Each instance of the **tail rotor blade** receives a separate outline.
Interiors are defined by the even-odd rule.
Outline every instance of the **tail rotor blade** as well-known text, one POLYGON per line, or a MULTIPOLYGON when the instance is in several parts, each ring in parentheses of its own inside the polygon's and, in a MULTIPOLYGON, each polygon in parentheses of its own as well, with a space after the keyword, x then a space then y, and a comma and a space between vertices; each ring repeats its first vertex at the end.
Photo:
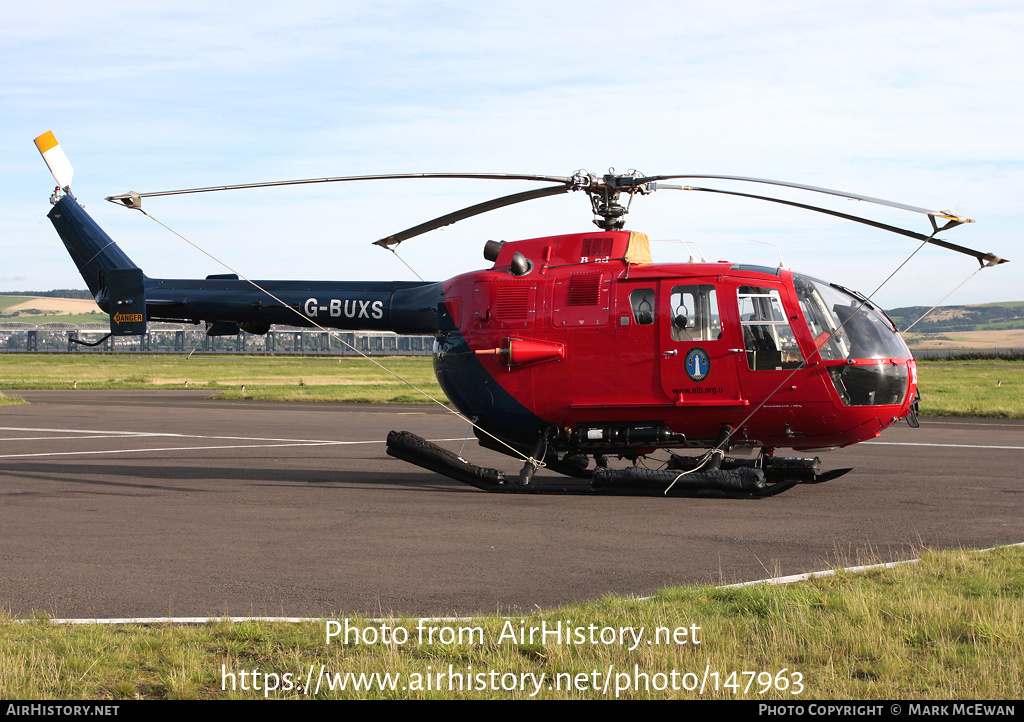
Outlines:
POLYGON ((35 144, 60 188, 69 193, 74 171, 66 155, 50 130, 34 139, 35 144))

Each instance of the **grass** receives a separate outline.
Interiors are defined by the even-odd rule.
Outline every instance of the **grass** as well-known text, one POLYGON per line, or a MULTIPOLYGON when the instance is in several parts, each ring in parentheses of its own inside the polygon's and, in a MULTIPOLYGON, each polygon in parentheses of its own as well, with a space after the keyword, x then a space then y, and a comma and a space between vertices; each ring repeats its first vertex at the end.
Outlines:
POLYGON ((1022 327, 1022 322, 1019 318, 1015 320, 998 322, 982 323, 978 324, 974 330, 980 331, 989 330, 995 330, 1018 329, 1022 327))
POLYGON ((23 404, 27 403, 23 398, 15 396, 9 396, 4 394, 0 391, 0 406, 11 405, 23 404))
POLYGON ((29 297, 13 296, 0 296, 0 313, 13 306, 15 306, 30 300, 29 297))
POLYGON ((335 622, 361 631, 344 638, 344 628, 327 644, 327 623, 220 622, 204 625, 53 625, 42 615, 29 623, 0 619, 0 697, 25 699, 242 698, 310 696, 296 688, 323 667, 327 674, 397 675, 397 689, 383 689, 378 675, 368 689, 329 690, 323 684, 317 698, 510 698, 531 696, 534 681, 544 676, 538 698, 670 698, 812 700, 839 699, 1019 699, 1024 686, 1024 548, 1008 547, 989 552, 949 551, 924 553, 920 563, 863 573, 844 573, 785 586, 760 585, 737 588, 685 587, 670 589, 644 601, 617 597, 509 618, 494 614, 469 620, 423 623, 435 627, 435 639, 420 638, 416 620, 400 617, 383 621, 337 615, 335 622), (555 637, 523 639, 520 632, 541 626, 565 624, 584 630, 574 644, 559 643, 555 637), (603 644, 593 630, 642 629, 643 641, 632 650, 633 636, 603 644), (448 689, 448 670, 470 676, 471 689, 448 689), (252 670, 264 675, 257 690, 252 690, 252 670), (670 687, 697 686, 704 679, 705 693, 670 687), (666 630, 657 644, 648 644, 659 628, 666 630), (388 625, 391 637, 384 643, 382 625, 388 625), (264 691, 268 679, 280 689, 264 691))
MULTIPOLYGON (((0 356, 0 389, 208 389, 215 398, 285 401, 341 401, 387 403, 405 403, 427 401, 426 397, 371 362, 352 358, 329 358, 253 356, 194 356, 190 359, 180 355, 11 354, 0 356)), ((388 357, 380 360, 384 366, 441 401, 446 400, 433 373, 430 357, 388 357)))
MULTIPOLYGON (((0 356, 0 389, 138 389, 208 389, 215 398, 233 400, 404 403, 426 402, 426 397, 370 362, 351 358, 244 356, 198 356, 122 354, 110 355, 86 354, 12 354, 0 356)), ((995 360, 945 362, 918 362, 922 415, 1024 418, 1024 363, 995 360)), ((384 365, 439 400, 446 400, 433 374, 431 359, 420 357, 391 357, 380 360, 384 365)))
POLYGON ((77 314, 55 315, 51 314, 33 315, 20 315, 3 320, 34 324, 58 323, 79 324, 96 323, 109 324, 109 315, 101 313, 95 313, 93 314, 77 314))
POLYGON ((922 398, 920 405, 920 413, 925 416, 956 416, 1002 418, 1024 418, 1024 365, 1018 363, 993 361, 919 362, 919 387, 922 398))
MULTIPOLYGON (((328 384, 317 386, 304 385, 292 386, 247 385, 244 390, 230 390, 219 392, 212 397, 221 400, 248 400, 294 402, 337 402, 341 401, 355 403, 429 403, 430 399, 409 386, 384 379, 379 382, 361 384, 357 383, 347 383, 343 385, 332 385, 328 384)), ((439 401, 446 402, 446 397, 435 382, 428 379, 415 384, 439 401)))

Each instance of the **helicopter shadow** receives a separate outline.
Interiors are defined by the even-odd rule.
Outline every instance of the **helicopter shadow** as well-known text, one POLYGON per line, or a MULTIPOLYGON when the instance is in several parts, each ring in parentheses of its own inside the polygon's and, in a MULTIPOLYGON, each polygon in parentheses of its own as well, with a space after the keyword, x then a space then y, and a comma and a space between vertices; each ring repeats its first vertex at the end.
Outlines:
MULTIPOLYGON (((32 481, 42 481, 73 486, 72 493, 102 493, 161 492, 185 494, 222 494, 237 490, 238 485, 255 487, 299 489, 303 487, 321 489, 328 488, 364 490, 421 491, 451 493, 479 493, 470 487, 427 473, 399 473, 380 471, 357 471, 312 469, 299 467, 271 469, 248 466, 154 466, 146 464, 92 464, 75 468, 53 462, 21 462, 3 465, 3 473, 9 478, 19 476, 32 481)), ((22 495, 33 493, 22 490, 9 493, 22 495)))

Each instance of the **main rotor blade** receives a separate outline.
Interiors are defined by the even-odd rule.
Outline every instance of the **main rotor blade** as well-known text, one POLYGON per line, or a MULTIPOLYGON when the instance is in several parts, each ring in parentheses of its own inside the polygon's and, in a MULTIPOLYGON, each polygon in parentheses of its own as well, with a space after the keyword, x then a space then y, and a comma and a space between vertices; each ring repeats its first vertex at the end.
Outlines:
POLYGON ((761 200, 790 206, 821 213, 845 219, 909 237, 974 257, 983 265, 997 265, 1009 261, 991 253, 984 253, 916 232, 833 210, 776 198, 725 190, 689 186, 659 185, 660 189, 686 190, 730 195, 761 200))
POLYGON ((569 185, 546 188, 523 192, 498 198, 468 207, 445 215, 392 235, 386 237, 374 242, 375 245, 390 248, 408 239, 425 233, 438 228, 446 226, 467 218, 518 203, 569 192, 569 185))
POLYGON ((138 198, 243 189, 323 183, 399 179, 482 179, 536 181, 564 184, 571 184, 572 178, 556 176, 510 174, 472 173, 411 173, 409 174, 391 174, 317 178, 219 186, 144 193, 128 193, 109 196, 105 199, 112 202, 124 202, 132 197, 138 198))
MULTIPOLYGON (((632 179, 624 178, 623 184, 640 185, 650 182, 671 179, 683 179, 692 178, 697 179, 730 180, 773 185, 792 188, 842 197, 924 214, 929 216, 946 218, 961 223, 973 223, 972 219, 955 216, 946 211, 936 211, 877 198, 830 189, 781 181, 748 177, 721 175, 659 175, 632 179)), ((662 186, 656 185, 654 189, 660 188, 674 188, 674 186, 662 186)), ((675 189, 685 189, 681 186, 675 189)))

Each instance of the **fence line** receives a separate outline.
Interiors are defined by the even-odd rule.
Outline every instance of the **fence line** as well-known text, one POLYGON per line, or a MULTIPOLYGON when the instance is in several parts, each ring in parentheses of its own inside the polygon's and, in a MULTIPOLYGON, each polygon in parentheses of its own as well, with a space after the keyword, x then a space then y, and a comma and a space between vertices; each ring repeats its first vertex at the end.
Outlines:
MULTIPOLYGON (((367 355, 431 355, 434 341, 433 336, 404 336, 384 331, 335 331, 330 333, 316 329, 274 325, 267 334, 257 335, 242 331, 227 336, 207 336, 205 326, 167 323, 149 323, 147 334, 136 337, 111 337, 95 348, 74 343, 71 338, 94 342, 109 332, 109 325, 104 323, 71 324, 58 322, 38 324, 8 321, 0 323, 0 353, 76 353, 80 354, 139 353, 189 353, 252 354, 357 355, 352 346, 367 355)), ((916 359, 969 358, 1024 360, 1024 348, 919 348, 911 350, 916 359)))
POLYGON ((357 331, 335 331, 331 333, 299 327, 273 326, 267 334, 257 335, 244 332, 221 336, 207 336, 205 326, 163 323, 151 323, 143 336, 111 337, 98 346, 90 347, 75 343, 73 338, 94 343, 110 331, 107 324, 78 324, 58 323, 36 324, 0 322, 0 352, 15 353, 63 353, 86 354, 135 353, 190 353, 251 354, 358 355, 352 347, 367 355, 431 355, 434 341, 433 336, 402 336, 389 332, 357 331))

